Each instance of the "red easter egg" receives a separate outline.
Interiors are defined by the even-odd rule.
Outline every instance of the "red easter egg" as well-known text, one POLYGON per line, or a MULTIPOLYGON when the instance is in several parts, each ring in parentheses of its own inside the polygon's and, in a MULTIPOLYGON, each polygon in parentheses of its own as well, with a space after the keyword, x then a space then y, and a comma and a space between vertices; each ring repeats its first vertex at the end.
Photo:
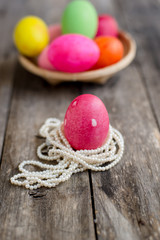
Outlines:
POLYGON ((100 15, 99 18, 98 28, 97 32, 96 37, 101 36, 114 36, 114 37, 118 36, 118 25, 116 21, 112 16, 108 15, 103 14, 105 15, 100 15))
POLYGON ((107 136, 109 128, 109 118, 108 113, 104 104, 103 103, 97 96, 89 94, 83 94, 74 99, 69 106, 66 112, 64 120, 64 132, 65 136, 72 147, 77 150, 81 150, 88 149, 86 150, 95 149, 99 147, 100 147, 105 143, 107 136))

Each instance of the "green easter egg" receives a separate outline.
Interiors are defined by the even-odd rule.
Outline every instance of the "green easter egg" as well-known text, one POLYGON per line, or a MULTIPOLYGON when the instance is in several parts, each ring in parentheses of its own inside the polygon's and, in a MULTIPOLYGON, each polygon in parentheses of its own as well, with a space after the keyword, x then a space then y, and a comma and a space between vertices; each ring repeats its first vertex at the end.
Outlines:
POLYGON ((81 34, 93 39, 97 32, 98 22, 98 18, 97 13, 94 7, 89 1, 85 0, 75 0, 71 2, 70 2, 65 9, 62 18, 62 32, 63 34, 74 33, 81 34))

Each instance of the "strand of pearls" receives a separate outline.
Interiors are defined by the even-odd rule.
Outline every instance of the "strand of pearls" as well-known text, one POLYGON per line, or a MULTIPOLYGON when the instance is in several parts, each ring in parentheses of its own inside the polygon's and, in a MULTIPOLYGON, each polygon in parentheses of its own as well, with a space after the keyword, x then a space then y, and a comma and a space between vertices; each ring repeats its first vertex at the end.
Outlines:
POLYGON ((50 161, 50 163, 48 164, 33 160, 24 161, 18 166, 20 173, 14 176, 10 179, 12 184, 20 186, 24 186, 25 188, 33 190, 42 187, 47 187, 49 188, 54 187, 60 183, 65 181, 69 179, 73 173, 81 172, 87 170, 85 169, 90 169, 94 171, 104 171, 109 169, 116 165, 121 159, 124 151, 124 141, 122 136, 120 132, 115 129, 110 125, 109 128, 109 133, 105 144, 101 147, 94 150, 79 150, 75 151, 70 145, 63 133, 63 123, 59 120, 55 118, 50 118, 45 121, 44 125, 40 128, 39 132, 41 136, 45 138, 45 142, 40 145, 37 149, 37 156, 42 160, 50 161), (39 171, 31 171, 26 169, 26 165, 36 167, 42 169, 39 171))

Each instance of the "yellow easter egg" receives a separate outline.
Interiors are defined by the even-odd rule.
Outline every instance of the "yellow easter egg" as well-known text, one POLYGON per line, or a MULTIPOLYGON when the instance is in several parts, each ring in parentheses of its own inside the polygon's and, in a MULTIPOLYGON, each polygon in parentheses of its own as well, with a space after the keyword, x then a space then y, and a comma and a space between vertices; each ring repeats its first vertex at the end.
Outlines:
POLYGON ((14 38, 14 42, 16 46, 20 53, 29 57, 33 57, 38 55, 47 45, 49 41, 49 37, 48 28, 44 21, 41 19, 37 17, 33 16, 27 16, 20 20, 15 27, 13 36, 14 38))

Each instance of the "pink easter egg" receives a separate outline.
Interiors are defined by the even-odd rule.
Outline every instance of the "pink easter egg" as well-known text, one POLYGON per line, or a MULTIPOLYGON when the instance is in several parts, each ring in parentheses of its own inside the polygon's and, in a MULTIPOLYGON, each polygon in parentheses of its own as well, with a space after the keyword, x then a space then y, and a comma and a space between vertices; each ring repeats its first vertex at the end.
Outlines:
POLYGON ((88 149, 86 150, 95 149, 99 147, 100 147, 105 143, 109 129, 109 118, 108 113, 104 104, 103 103, 97 96, 89 94, 83 94, 74 99, 69 106, 66 112, 64 120, 64 132, 65 136, 72 147, 77 150, 81 150, 88 149))
POLYGON ((55 39, 61 35, 62 35, 61 26, 60 24, 54 24, 56 25, 51 25, 48 27, 49 35, 50 42, 51 42, 55 39))
POLYGON ((96 37, 101 36, 114 36, 114 37, 118 36, 118 25, 116 21, 112 16, 108 15, 103 14, 105 15, 100 15, 99 18, 98 28, 97 32, 96 37))
POLYGON ((54 40, 51 44, 48 51, 48 58, 51 63, 56 69, 60 71, 73 73, 85 71, 91 68, 97 61, 99 57, 100 53, 100 51, 96 43, 91 39, 85 36, 78 34, 67 34, 59 37, 54 40))
POLYGON ((49 46, 47 46, 41 53, 38 57, 37 62, 38 66, 41 68, 53 71, 54 69, 55 71, 55 69, 48 59, 48 50, 49 46))

